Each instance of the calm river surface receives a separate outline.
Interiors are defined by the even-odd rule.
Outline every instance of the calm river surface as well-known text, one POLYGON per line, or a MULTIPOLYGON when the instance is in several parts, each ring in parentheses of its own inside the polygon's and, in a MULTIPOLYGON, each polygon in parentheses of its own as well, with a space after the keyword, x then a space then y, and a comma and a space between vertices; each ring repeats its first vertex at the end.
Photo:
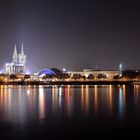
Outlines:
POLYGON ((32 138, 39 139, 43 138, 52 139, 87 139, 94 138, 98 139, 102 138, 107 139, 121 138, 124 137, 129 136, 133 138, 139 135, 140 123, 140 85, 129 86, 125 85, 120 86, 108 85, 80 85, 78 86, 64 86, 60 87, 54 86, 0 86, 0 139, 10 138, 17 139, 23 139, 32 138))

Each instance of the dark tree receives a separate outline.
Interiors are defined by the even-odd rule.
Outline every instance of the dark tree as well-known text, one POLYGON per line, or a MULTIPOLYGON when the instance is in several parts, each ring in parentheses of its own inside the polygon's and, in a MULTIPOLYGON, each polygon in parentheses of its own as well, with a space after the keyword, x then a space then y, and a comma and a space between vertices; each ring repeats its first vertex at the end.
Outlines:
POLYGON ((93 74, 89 74, 87 78, 88 79, 94 79, 95 78, 93 74))
POLYGON ((24 79, 30 79, 30 75, 26 75, 25 74, 24 79))
POLYGON ((12 74, 8 77, 13 80, 17 79, 17 76, 13 74, 12 74))

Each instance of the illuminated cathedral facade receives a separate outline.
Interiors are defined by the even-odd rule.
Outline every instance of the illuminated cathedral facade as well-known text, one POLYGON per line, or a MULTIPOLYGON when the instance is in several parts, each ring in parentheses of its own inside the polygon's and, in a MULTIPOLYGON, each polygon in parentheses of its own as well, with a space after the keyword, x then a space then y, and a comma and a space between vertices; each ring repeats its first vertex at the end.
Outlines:
POLYGON ((24 74, 25 72, 26 59, 26 55, 24 54, 24 50, 23 45, 22 43, 21 51, 18 55, 16 45, 15 46, 13 55, 12 60, 12 62, 10 63, 6 63, 4 66, 4 73, 7 74, 24 74))

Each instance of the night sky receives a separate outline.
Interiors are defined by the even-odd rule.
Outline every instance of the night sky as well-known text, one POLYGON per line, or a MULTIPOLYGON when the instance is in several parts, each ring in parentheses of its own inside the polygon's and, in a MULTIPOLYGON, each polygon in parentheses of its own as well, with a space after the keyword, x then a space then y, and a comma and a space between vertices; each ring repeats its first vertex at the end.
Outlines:
POLYGON ((86 68, 95 68, 97 65, 99 69, 118 69, 119 62, 123 63, 125 68, 132 69, 140 69, 140 4, 134 1, 112 0, 94 0, 90 1, 86 0, 85 1, 67 0, 62 1, 60 0, 53 1, 43 0, 0 0, 0 67, 2 68, 5 62, 11 62, 11 58, 13 53, 14 45, 16 42, 19 52, 23 41, 25 52, 27 55, 27 67, 32 73, 44 68, 56 67, 61 68, 65 67, 68 70, 78 70, 86 68))

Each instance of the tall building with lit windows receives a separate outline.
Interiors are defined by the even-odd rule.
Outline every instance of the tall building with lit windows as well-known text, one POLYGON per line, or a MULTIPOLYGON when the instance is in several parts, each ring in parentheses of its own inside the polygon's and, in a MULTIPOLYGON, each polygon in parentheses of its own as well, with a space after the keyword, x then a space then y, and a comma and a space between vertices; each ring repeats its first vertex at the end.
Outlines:
POLYGON ((20 74, 25 73, 26 58, 26 54, 25 56, 24 51, 23 45, 22 43, 21 51, 18 55, 16 45, 15 46, 13 55, 12 60, 12 62, 10 63, 6 63, 4 66, 4 73, 7 74, 20 74))

